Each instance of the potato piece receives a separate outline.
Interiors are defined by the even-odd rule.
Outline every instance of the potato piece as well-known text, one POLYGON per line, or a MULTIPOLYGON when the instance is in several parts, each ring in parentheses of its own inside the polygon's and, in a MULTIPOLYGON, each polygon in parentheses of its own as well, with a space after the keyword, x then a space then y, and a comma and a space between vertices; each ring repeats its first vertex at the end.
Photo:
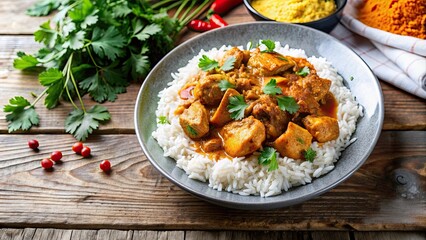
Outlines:
POLYGON ((256 68, 260 69, 260 74, 264 75, 265 76, 270 76, 277 75, 294 66, 294 62, 286 58, 280 54, 276 53, 258 52, 260 53, 255 54, 249 59, 248 63, 247 63, 249 67, 256 68))
POLYGON ((226 153, 233 157, 241 157, 252 153, 259 149, 266 137, 264 125, 260 121, 256 119, 252 116, 251 116, 242 120, 229 123, 222 128, 221 133, 222 138, 223 136, 224 148, 226 153))
POLYGON ((232 119, 228 110, 229 101, 229 97, 239 95, 239 92, 234 89, 230 88, 228 89, 227 89, 218 107, 213 115, 210 120, 211 123, 215 125, 220 127, 231 121, 232 121, 232 119))
POLYGON ((186 135, 192 139, 198 139, 206 135, 209 131, 209 114, 207 110, 201 103, 197 101, 191 104, 189 108, 184 110, 182 114, 179 116, 179 120, 180 124, 186 135))
POLYGON ((274 141, 274 146, 277 150, 282 156, 286 156, 295 159, 302 159, 304 152, 308 150, 312 142, 312 135, 305 129, 292 122, 288 124, 287 130, 279 137, 274 141))
POLYGON ((233 69, 239 69, 243 61, 245 56, 243 51, 236 47, 234 47, 227 51, 226 51, 224 55, 219 62, 220 66, 222 66, 229 57, 233 57, 235 58, 234 67, 233 69))
POLYGON ((322 143, 336 139, 339 135, 339 127, 337 119, 326 116, 315 116, 309 115, 302 119, 303 124, 306 128, 317 141, 322 143))

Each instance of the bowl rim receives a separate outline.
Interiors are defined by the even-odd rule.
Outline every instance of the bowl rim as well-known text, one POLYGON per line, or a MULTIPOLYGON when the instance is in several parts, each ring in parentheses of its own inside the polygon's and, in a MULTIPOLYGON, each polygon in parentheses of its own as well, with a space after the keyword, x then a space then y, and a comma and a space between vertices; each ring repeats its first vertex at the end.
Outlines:
MULTIPOLYGON (((237 209, 252 210, 256 207, 262 207, 256 209, 275 209, 295 205, 314 198, 331 190, 350 177, 363 165, 374 149, 381 134, 384 118, 384 100, 381 86, 376 76, 366 62, 354 51, 332 36, 319 30, 302 25, 270 21, 256 21, 230 25, 225 28, 218 28, 201 34, 190 39, 179 45, 167 54, 154 66, 145 79, 150 78, 162 65, 158 64, 179 49, 191 44, 195 41, 209 35, 217 34, 222 31, 226 31, 243 26, 257 24, 261 25, 265 24, 278 25, 288 25, 289 27, 302 28, 308 31, 314 31, 318 34, 322 35, 327 38, 334 40, 336 44, 342 45, 342 46, 356 55, 361 62, 367 67, 374 78, 374 82, 379 91, 378 98, 378 125, 375 132, 371 133, 373 137, 371 140, 371 147, 364 152, 357 163, 342 177, 332 182, 331 184, 305 195, 285 201, 279 198, 273 198, 276 196, 280 196, 286 193, 284 191, 280 194, 274 196, 268 197, 266 202, 259 195, 250 195, 246 196, 237 194, 232 192, 222 191, 220 192, 251 198, 255 197, 260 201, 252 202, 243 202, 244 206, 231 200, 223 199, 210 196, 197 191, 169 174, 158 162, 154 160, 155 158, 149 150, 146 142, 142 140, 141 129, 137 123, 140 122, 139 115, 142 104, 142 96, 149 83, 148 81, 144 81, 140 89, 136 99, 136 103, 134 111, 134 118, 135 130, 137 138, 145 155, 152 165, 165 177, 174 184, 191 194, 205 201, 221 206, 237 209), (265 206, 265 204, 270 204, 270 206, 265 206)), ((174 166, 184 173, 188 179, 199 182, 198 180, 190 179, 184 170, 174 166)), ((208 182, 204 182, 201 184, 208 184, 208 182)), ((175 160, 169 157, 165 157, 170 159, 175 160)))
POLYGON ((305 22, 281 22, 270 18, 258 12, 251 4, 252 0, 243 0, 243 2, 247 9, 252 13, 256 15, 261 18, 262 18, 266 21, 270 21, 282 23, 297 24, 305 25, 312 24, 319 24, 333 18, 336 14, 339 14, 347 4, 347 0, 342 0, 343 2, 343 4, 332 13, 331 14, 327 16, 313 21, 305 22))

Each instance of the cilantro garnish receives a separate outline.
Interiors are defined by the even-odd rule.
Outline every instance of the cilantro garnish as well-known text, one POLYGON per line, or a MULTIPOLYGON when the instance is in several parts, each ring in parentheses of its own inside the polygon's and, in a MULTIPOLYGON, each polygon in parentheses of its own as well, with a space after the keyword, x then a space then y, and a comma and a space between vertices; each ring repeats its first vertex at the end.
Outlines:
POLYGON ((270 95, 281 94, 282 92, 281 88, 277 87, 276 79, 272 78, 263 88, 262 91, 266 94, 270 95))
POLYGON ((246 50, 251 50, 253 47, 253 42, 251 41, 250 40, 247 44, 246 48, 248 49, 246 50))
POLYGON ((227 58, 224 63, 221 67, 220 69, 224 71, 228 71, 233 69, 234 68, 234 64, 236 60, 237 59, 233 56, 231 56, 227 58))
POLYGON ((304 156, 307 161, 312 162, 313 162, 314 158, 315 160, 316 155, 316 151, 315 151, 311 148, 309 148, 306 152, 305 150, 304 156))
POLYGON ((258 163, 264 165, 269 165, 268 171, 272 171, 278 169, 278 167, 277 154, 275 149, 271 147, 265 147, 261 152, 258 158, 258 163))
POLYGON ((283 97, 278 96, 276 97, 278 104, 278 105, 281 110, 289 112, 290 114, 294 114, 295 113, 299 110, 299 106, 293 97, 287 96, 281 96, 283 97))
POLYGON ((271 40, 267 39, 269 40, 262 40, 261 43, 265 45, 268 48, 262 52, 273 52, 275 48, 275 42, 271 40))
POLYGON ((204 55, 203 54, 199 61, 198 66, 198 67, 204 71, 209 71, 214 69, 218 67, 219 65, 219 63, 215 60, 210 59, 208 56, 204 55))
POLYGON ((225 80, 221 80, 218 85, 221 91, 225 91, 229 88, 235 88, 235 85, 231 84, 229 81, 225 80))
POLYGON ((306 142, 301 138, 297 137, 296 139, 299 143, 303 144, 306 142))
POLYGON ((167 118, 166 116, 159 116, 158 119, 157 123, 158 122, 160 124, 170 124, 170 122, 167 118))
POLYGON ((303 77, 307 76, 310 72, 310 69, 306 66, 303 67, 303 68, 296 72, 296 74, 303 77))
MULTIPOLYGON (((9 104, 4 107, 9 116, 5 118, 9 123, 9 131, 26 130, 39 123, 39 119, 34 107, 37 102, 45 96, 44 105, 49 109, 58 106, 61 99, 69 101, 74 108, 66 120, 67 131, 73 134, 79 140, 84 140, 93 130, 97 128, 99 123, 110 118, 107 110, 96 106, 87 111, 81 94, 89 94, 95 102, 115 101, 117 95, 124 92, 131 81, 142 79, 147 75, 153 64, 157 62, 174 47, 180 32, 187 24, 192 19, 209 4, 209 0, 198 1, 194 0, 182 1, 179 9, 186 9, 171 17, 165 9, 171 9, 176 6, 174 1, 160 0, 153 3, 146 0, 137 1, 115 0, 42 0, 27 10, 27 14, 33 16, 45 16, 52 12, 58 10, 52 19, 45 22, 34 32, 34 37, 42 46, 36 53, 29 55, 19 51, 18 56, 14 61, 14 67, 21 70, 36 68, 40 70, 39 81, 44 88, 43 92, 39 94, 32 103, 20 96, 10 99, 9 104)), ((224 70, 230 68, 233 62, 232 57, 223 65, 224 70)))
POLYGON ((350 76, 350 79, 351 81, 355 79, 354 78, 353 76, 350 76))
POLYGON ((229 97, 229 101, 228 110, 232 119, 239 120, 243 118, 244 116, 245 109, 249 106, 248 105, 244 100, 244 97, 241 95, 235 95, 237 96, 233 96, 229 97))
MULTIPOLYGON (((215 60, 211 59, 207 56, 206 55, 202 55, 202 59, 201 57, 198 64, 198 67, 204 71, 208 71, 219 68, 219 63, 215 60)), ((220 68, 220 70, 226 71, 231 70, 234 66, 236 59, 234 56, 231 56, 227 58, 224 63, 220 68)))
POLYGON ((288 59, 284 57, 280 56, 278 56, 278 60, 279 59, 283 61, 287 61, 288 63, 288 59))
POLYGON ((188 125, 186 127, 187 131, 191 134, 189 135, 196 136, 197 136, 197 132, 192 126, 188 125))

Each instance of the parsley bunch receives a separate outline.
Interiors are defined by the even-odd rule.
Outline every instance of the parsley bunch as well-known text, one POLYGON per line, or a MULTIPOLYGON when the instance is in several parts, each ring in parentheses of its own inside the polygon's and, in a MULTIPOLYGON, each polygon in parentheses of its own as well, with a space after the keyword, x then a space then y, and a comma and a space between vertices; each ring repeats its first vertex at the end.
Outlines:
POLYGON ((38 80, 45 90, 31 103, 20 95, 9 100, 9 104, 4 107, 4 111, 8 113, 5 119, 9 122, 8 131, 27 130, 39 123, 39 117, 35 109, 35 104, 44 96, 44 105, 49 109, 56 107, 62 99, 70 102, 74 108, 65 121, 65 131, 72 134, 79 140, 85 140, 92 131, 98 128, 99 123, 109 120, 111 116, 106 108, 96 104, 89 109, 83 104, 82 96, 87 93, 95 102, 115 101, 118 94, 125 92, 130 80, 143 79, 158 60, 173 48, 178 35, 185 25, 205 7, 209 0, 161 0, 153 4, 145 0, 132 1, 126 0, 43 0, 27 10, 27 14, 33 16, 44 16, 55 10, 59 10, 52 19, 42 24, 34 34, 35 40, 45 45, 38 52, 32 55, 20 52, 14 62, 14 67, 21 70, 28 70, 32 69, 41 70, 38 80), (167 11, 178 6, 174 16, 170 17, 167 11))

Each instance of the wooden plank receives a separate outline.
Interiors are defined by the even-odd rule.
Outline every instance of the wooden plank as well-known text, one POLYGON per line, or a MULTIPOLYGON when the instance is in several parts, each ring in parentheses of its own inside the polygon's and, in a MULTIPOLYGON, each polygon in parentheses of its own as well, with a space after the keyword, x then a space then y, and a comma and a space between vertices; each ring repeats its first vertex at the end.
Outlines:
POLYGON ((2 0, 0 3, 0 34, 31 34, 38 29, 39 25, 40 25, 51 17, 30 17, 25 14, 27 8, 33 5, 38 0, 2 0))
POLYGON ((350 240, 350 234, 347 232, 328 232, 320 231, 318 232, 311 232, 311 240, 350 240))
POLYGON ((52 240, 67 240, 71 239, 72 230, 58 229, 37 229, 32 239, 33 240, 43 240, 47 239, 52 240))
MULTIPOLYGON (((6 104, 10 98, 19 95, 23 96, 30 100, 35 100, 31 95, 31 91, 39 95, 43 90, 37 80, 36 74, 23 72, 13 69, 13 61, 17 51, 33 52, 37 50, 38 45, 34 43, 31 37, 15 36, 2 36, 0 40, 0 89, 2 89, 2 94, 0 94, 0 103, 6 104)), ((385 99, 385 117, 383 129, 388 130, 426 130, 426 102, 385 83, 381 82, 385 99)), ((134 133, 133 113, 137 94, 140 88, 140 84, 136 83, 127 88, 127 93, 119 95, 118 99, 113 103, 109 102, 102 104, 108 108, 112 116, 112 120, 105 125, 102 125, 97 133, 134 133)), ((62 106, 52 110, 47 110, 40 101, 36 106, 41 119, 40 126, 32 128, 30 133, 64 133, 64 119, 72 109, 71 105, 65 102, 62 106)), ((5 120, 5 113, 0 110, 0 133, 7 133, 7 123, 5 120)), ((84 102, 89 106, 94 104, 87 95, 84 102)))
POLYGON ((0 229, 0 239, 3 240, 13 240, 22 239, 22 235, 24 230, 22 229, 0 229))
POLYGON ((99 228, 130 229, 159 229, 170 230, 177 229, 200 230, 323 230, 422 230, 426 224, 426 215, 424 211, 426 202, 425 164, 426 154, 426 131, 384 131, 381 136, 377 145, 371 156, 362 167, 349 179, 331 191, 317 198, 295 206, 271 211, 245 211, 222 208, 202 201, 181 190, 163 177, 154 169, 143 154, 135 135, 112 135, 96 136, 86 143, 92 149, 93 157, 85 159, 71 151, 70 147, 75 140, 68 135, 0 135, 0 222, 10 227, 99 228), (54 171, 43 171, 40 166, 40 160, 55 150, 61 150, 64 156, 62 164, 55 165, 54 171), (114 169, 109 176, 99 170, 99 162, 104 159, 110 159, 114 169), (34 152, 25 145, 29 137, 36 137, 40 143, 40 152, 34 152))
POLYGON ((426 233, 424 232, 354 232, 354 240, 425 240, 426 238, 426 233))
POLYGON ((112 230, 105 229, 102 229, 97 232, 97 240, 111 239, 122 240, 131 240, 133 235, 133 231, 112 230))
POLYGON ((96 240, 97 238, 97 230, 74 230, 72 231, 71 240, 83 240, 81 239, 88 240, 96 240))

